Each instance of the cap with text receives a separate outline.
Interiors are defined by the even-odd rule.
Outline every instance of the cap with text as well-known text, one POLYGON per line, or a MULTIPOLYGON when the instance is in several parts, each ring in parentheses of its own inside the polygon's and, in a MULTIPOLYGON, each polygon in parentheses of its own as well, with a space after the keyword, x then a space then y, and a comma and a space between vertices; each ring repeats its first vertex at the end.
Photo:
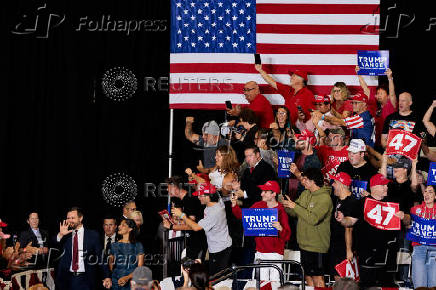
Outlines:
POLYGON ((386 178, 386 177, 379 173, 370 178, 370 187, 376 186, 379 185, 386 185, 391 182, 390 181, 390 180, 386 178))
POLYGON ((199 184, 196 191, 191 194, 194 196, 200 196, 214 194, 216 193, 216 187, 213 185, 209 183, 201 183, 203 184, 199 184))
POLYGON ((138 267, 133 271, 132 280, 135 284, 135 285, 142 286, 148 286, 148 285, 152 280, 152 272, 149 268, 144 266, 139 266, 141 267, 138 267))
POLYGON ((295 72, 290 71, 287 73, 292 76, 294 74, 301 77, 306 81, 308 81, 308 73, 306 71, 300 70, 296 69, 298 70, 293 71, 295 72))
POLYGON ((280 187, 277 181, 268 181, 263 185, 258 185, 259 188, 263 191, 272 191, 278 194, 280 193, 280 187))
POLYGON ((352 139, 348 147, 347 151, 351 152, 356 153, 364 151, 366 151, 366 146, 363 140, 361 139, 352 139))
POLYGON ((339 172, 341 173, 337 173, 334 177, 334 175, 331 176, 331 179, 338 181, 343 184, 347 186, 350 186, 352 181, 350 176, 347 173, 343 172, 339 172))

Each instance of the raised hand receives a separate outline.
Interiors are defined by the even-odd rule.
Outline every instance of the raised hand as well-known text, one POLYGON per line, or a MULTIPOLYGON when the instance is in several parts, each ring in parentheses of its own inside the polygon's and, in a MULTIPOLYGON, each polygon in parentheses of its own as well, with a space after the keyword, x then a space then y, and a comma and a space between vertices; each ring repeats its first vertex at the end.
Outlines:
POLYGON ((356 66, 355 69, 356 75, 360 70, 359 66, 356 66))
POLYGON ((260 64, 255 64, 255 67, 256 71, 261 72, 262 70, 262 65, 260 64))
POLYGON ((73 231, 68 229, 69 228, 69 224, 65 219, 61 224, 60 222, 59 231, 59 235, 62 237, 67 235, 73 231))
POLYGON ((272 226, 278 230, 278 231, 282 231, 283 229, 283 228, 279 222, 277 221, 275 222, 274 223, 273 221, 272 226))
POLYGON ((186 118, 186 123, 193 123, 194 121, 194 117, 190 116, 189 116, 187 117, 186 118))
POLYGON ((296 203, 292 201, 289 197, 290 196, 284 195, 285 199, 282 203, 284 207, 287 207, 292 209, 295 208, 296 203))
POLYGON ((388 67, 385 73, 387 75, 388 79, 392 79, 392 70, 389 68, 388 67))

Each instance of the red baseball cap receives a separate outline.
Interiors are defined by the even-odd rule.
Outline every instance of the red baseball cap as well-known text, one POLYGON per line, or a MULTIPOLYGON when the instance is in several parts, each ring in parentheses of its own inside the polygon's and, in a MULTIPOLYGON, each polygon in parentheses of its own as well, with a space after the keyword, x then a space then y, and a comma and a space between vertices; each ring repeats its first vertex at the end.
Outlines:
POLYGON ((296 69, 298 70, 296 70, 293 72, 289 71, 288 74, 292 76, 294 74, 295 74, 301 77, 306 81, 308 81, 308 73, 306 71, 300 70, 296 69))
POLYGON ((301 134, 295 134, 295 137, 300 140, 308 140, 313 146, 316 142, 316 138, 314 134, 310 131, 306 129, 304 130, 303 130, 301 134))
POLYGON ((216 187, 213 185, 209 183, 201 183, 203 184, 199 184, 196 191, 191 194, 194 196, 200 196, 209 194, 213 194, 216 193, 216 187))
POLYGON ((390 180, 383 176, 383 175, 379 173, 371 177, 370 182, 370 187, 376 186, 379 185, 386 185, 391 182, 390 181, 390 180))
POLYGON ((352 97, 352 101, 358 101, 367 103, 368 101, 368 97, 363 93, 358 93, 352 97))
POLYGON ((278 194, 280 193, 280 187, 277 181, 271 180, 273 181, 268 181, 263 185, 258 185, 259 188, 263 191, 272 191, 278 194))
POLYGON ((322 96, 317 95, 316 97, 315 95, 315 103, 328 103, 326 102, 330 103, 331 101, 329 96, 328 95, 322 96))
POLYGON ((7 227, 7 224, 5 223, 0 219, 0 227, 7 227))
POLYGON ((346 173, 344 172, 341 172, 335 175, 333 175, 332 174, 331 179, 338 181, 343 184, 347 186, 350 186, 352 181, 350 176, 346 173))

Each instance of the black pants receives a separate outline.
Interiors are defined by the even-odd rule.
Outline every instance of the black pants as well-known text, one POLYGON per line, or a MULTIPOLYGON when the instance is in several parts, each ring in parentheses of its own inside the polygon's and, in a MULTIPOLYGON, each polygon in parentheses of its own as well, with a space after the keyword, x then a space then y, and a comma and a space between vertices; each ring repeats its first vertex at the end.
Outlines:
POLYGON ((222 251, 215 253, 209 253, 209 275, 211 276, 225 269, 229 266, 229 264, 231 253, 232 248, 228 247, 222 251))

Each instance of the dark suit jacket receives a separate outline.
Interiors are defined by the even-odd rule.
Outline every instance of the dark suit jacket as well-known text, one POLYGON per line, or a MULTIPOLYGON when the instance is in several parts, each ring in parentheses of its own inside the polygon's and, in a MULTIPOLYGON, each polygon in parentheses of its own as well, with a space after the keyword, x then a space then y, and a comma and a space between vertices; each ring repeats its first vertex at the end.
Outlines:
MULTIPOLYGON (((25 231, 22 231, 19 236, 20 247, 22 248, 26 247, 29 242, 32 242, 31 246, 34 247, 39 247, 39 244, 36 236, 30 227, 29 228, 29 229, 25 231)), ((44 247, 48 247, 48 232, 44 230, 40 229, 39 230, 41 235, 44 243, 43 244, 44 247)))
MULTIPOLYGON (((24 248, 31 242, 32 242, 31 246, 33 247, 37 247, 41 246, 39 244, 36 236, 30 227, 27 231, 22 231, 19 236, 20 248, 24 248)), ((37 257, 35 254, 30 261, 29 259, 30 266, 28 267, 33 268, 38 268, 42 267, 47 266, 47 254, 41 254, 37 257)), ((40 229, 39 230, 43 240, 43 246, 49 248, 48 232, 44 230, 40 229)))
MULTIPOLYGON (((90 288, 91 289, 96 289, 101 282, 100 277, 98 272, 101 271, 104 278, 109 278, 110 276, 108 265, 102 262, 103 250, 102 243, 97 232, 92 230, 85 229, 84 230, 83 247, 85 271, 86 281, 90 288)), ((63 252, 62 256, 59 261, 56 274, 56 285, 57 289, 70 289, 70 281, 72 277, 70 270, 72 259, 72 234, 63 237, 60 242, 57 243, 59 250, 63 252)), ((55 241, 57 242, 55 237, 55 241)))
POLYGON ((252 206, 256 202, 261 200, 261 191, 258 185, 264 185, 267 181, 276 179, 274 169, 267 162, 262 159, 253 170, 250 174, 250 168, 246 168, 243 173, 241 179, 241 189, 246 191, 247 197, 243 203, 243 207, 248 208, 252 206))

